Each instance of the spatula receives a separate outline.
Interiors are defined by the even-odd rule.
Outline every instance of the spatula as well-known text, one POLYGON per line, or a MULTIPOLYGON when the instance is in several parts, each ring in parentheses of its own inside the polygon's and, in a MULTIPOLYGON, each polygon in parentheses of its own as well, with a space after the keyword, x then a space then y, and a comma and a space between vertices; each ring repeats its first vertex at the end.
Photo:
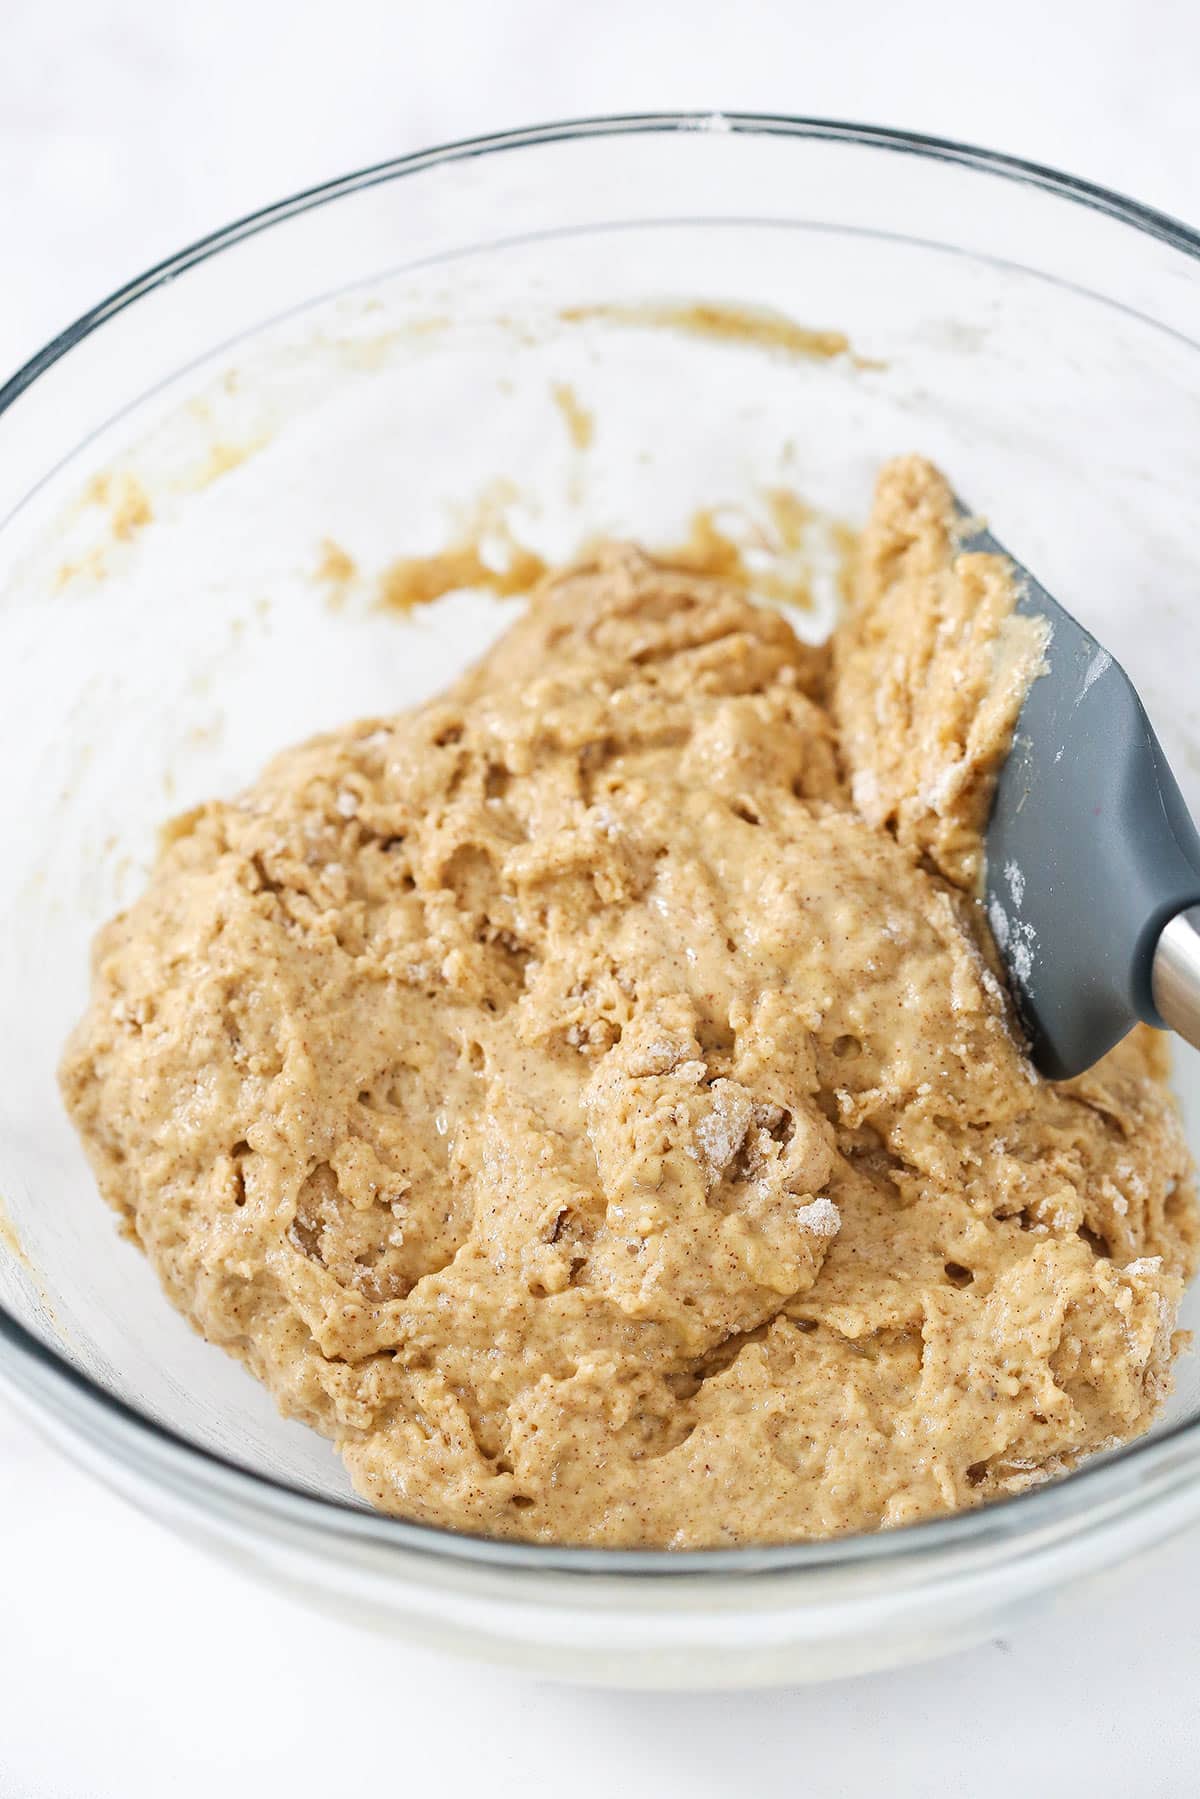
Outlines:
POLYGON ((963 550, 1004 555, 1017 573, 1019 612, 1044 618, 1051 628, 1043 673, 1033 681, 1019 715, 1011 750, 1001 770, 987 833, 986 901, 990 925, 1008 968, 1013 992, 1038 1070, 1055 1080, 1082 1073, 1140 1020, 1175 1032, 1200 1047, 1200 839, 1140 699, 1123 669, 964 508, 963 550))

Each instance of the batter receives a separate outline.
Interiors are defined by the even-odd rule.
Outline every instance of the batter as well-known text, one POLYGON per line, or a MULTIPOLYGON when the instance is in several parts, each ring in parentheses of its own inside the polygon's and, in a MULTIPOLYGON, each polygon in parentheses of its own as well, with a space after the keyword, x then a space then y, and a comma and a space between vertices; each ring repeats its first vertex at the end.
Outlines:
POLYGON ((284 753, 239 801, 210 803, 176 823, 145 896, 99 934, 91 1005, 62 1064, 63 1090, 103 1190, 181 1311, 268 1384, 284 1411, 334 1438, 360 1493, 382 1509, 460 1530, 562 1543, 687 1547, 772 1542, 899 1525, 1022 1489, 1146 1428, 1169 1386, 1176 1306, 1198 1244, 1191 1171, 1157 1036, 1140 1028, 1085 1077, 1055 1086, 1036 1076, 1019 1043, 974 889, 990 784, 1041 649, 1000 561, 956 553, 946 484, 913 457, 884 469, 849 611, 830 648, 812 648, 738 590, 617 546, 542 583, 520 623, 453 690, 411 714, 360 723, 284 753))

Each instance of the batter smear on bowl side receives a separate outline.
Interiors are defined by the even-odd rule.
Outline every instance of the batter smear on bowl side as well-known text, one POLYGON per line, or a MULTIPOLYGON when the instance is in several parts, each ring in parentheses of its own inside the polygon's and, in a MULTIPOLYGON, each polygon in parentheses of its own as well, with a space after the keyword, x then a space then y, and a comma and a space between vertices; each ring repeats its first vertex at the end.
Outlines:
POLYGON ((1169 1385, 1176 1307, 1198 1247, 1191 1169, 1157 1036, 1140 1028, 1084 1077, 1056 1086, 1037 1077, 1022 1051, 976 892, 989 788, 1042 649, 1035 621, 1017 621, 1005 564, 956 552, 949 489, 929 464, 906 457, 883 470, 846 618, 821 649, 737 589, 616 546, 545 580, 510 633, 444 697, 404 716, 366 721, 283 753, 240 800, 206 805, 177 823, 144 896, 98 936, 91 1006, 64 1056, 62 1088, 103 1190, 185 1316, 266 1382, 284 1410, 335 1439, 360 1494, 387 1511, 468 1531, 553 1542, 684 1547, 780 1541, 900 1525, 1022 1489, 1147 1428, 1169 1385))

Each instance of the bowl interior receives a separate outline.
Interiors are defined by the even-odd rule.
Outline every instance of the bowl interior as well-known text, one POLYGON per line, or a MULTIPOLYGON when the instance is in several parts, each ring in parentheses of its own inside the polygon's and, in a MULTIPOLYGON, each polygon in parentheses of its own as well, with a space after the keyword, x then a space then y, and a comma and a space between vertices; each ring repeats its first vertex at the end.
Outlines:
MULTIPOLYGON (((0 419, 0 489, 15 507, 0 535, 0 747, 3 759, 0 984, 8 1022, 0 1047, 0 1302, 104 1387, 195 1442, 308 1491, 348 1497, 339 1462, 317 1437, 279 1419, 267 1395, 172 1313, 140 1255, 117 1239, 58 1101, 54 1067, 86 995, 88 939, 140 889, 165 817, 246 784, 275 748, 355 716, 393 712, 438 690, 501 629, 519 601, 460 591, 405 615, 378 604, 387 567, 469 537, 501 568, 517 542, 555 560, 599 533, 676 544, 708 507, 757 566, 802 559, 815 600, 795 621, 812 635, 826 630, 836 588, 837 538, 823 519, 862 520, 878 463, 907 448, 932 455, 1024 561, 1124 662, 1141 691, 1191 803, 1200 810, 1200 720, 1191 672, 1200 453, 1200 352, 1177 328, 1180 282, 1196 297, 1195 266, 1177 251, 1069 201, 981 172, 853 143, 694 132, 549 143, 425 167, 324 200, 222 250, 102 323, 0 419), (781 548, 773 492, 794 491, 819 513, 801 541, 781 548), (760 317, 762 308, 811 331, 844 333, 852 348, 840 355, 760 317)), ((1180 1049, 1176 1079, 1200 1149, 1200 1057, 1180 1049)), ((1166 1424, 1200 1410, 1200 1377, 1185 1357, 1166 1424)))

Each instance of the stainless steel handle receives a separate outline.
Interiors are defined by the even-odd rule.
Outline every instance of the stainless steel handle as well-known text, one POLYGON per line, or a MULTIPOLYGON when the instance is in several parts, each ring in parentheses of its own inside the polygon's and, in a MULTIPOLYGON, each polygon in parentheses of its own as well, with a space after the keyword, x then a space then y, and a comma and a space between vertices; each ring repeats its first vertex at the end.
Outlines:
POLYGON ((1163 929, 1155 948, 1151 974, 1151 985, 1154 1004, 1166 1025, 1194 1046, 1200 1048, 1200 907, 1195 907, 1175 915, 1163 929))

